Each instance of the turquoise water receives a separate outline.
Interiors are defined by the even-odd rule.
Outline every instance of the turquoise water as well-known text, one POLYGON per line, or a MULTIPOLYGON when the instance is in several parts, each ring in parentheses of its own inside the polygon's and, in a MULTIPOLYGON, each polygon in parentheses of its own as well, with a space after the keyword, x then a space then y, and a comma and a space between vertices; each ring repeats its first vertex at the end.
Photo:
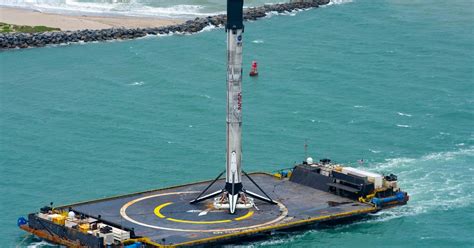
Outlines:
MULTIPOLYGON (((244 78, 244 168, 248 171, 269 171, 290 166, 304 157, 304 140, 308 139, 310 155, 317 158, 328 157, 340 162, 380 172, 393 172, 399 176, 401 187, 410 193, 412 199, 407 206, 385 211, 365 220, 333 227, 273 236, 266 240, 242 245, 262 247, 373 247, 377 246, 410 247, 474 247, 474 196, 472 192, 474 172, 474 9, 470 0, 448 1, 370 1, 360 0, 350 3, 301 12, 294 16, 277 16, 246 24, 244 53, 245 73, 249 70, 251 60, 256 59, 260 66, 260 78, 244 78), (361 157, 366 161, 364 165, 356 163, 361 157)), ((16 227, 16 219, 49 203, 64 204, 212 178, 224 167, 225 159, 225 33, 220 29, 194 35, 154 37, 131 41, 98 43, 0 52, 1 73, 0 90, 0 247, 39 244, 16 227)))

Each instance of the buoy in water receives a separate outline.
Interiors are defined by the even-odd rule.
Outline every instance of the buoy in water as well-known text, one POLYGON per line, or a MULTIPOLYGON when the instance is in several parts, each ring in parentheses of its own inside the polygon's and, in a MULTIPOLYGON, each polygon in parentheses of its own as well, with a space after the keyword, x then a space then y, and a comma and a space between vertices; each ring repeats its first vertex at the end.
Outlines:
POLYGON ((258 74, 257 67, 257 63, 256 61, 252 61, 251 71, 250 71, 249 75, 252 76, 257 76, 258 74))

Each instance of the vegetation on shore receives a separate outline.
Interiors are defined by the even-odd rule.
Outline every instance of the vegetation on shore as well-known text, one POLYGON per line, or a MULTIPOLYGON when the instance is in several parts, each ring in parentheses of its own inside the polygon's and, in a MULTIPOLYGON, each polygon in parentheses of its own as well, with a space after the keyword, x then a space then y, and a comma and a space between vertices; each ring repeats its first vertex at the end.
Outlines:
POLYGON ((0 22, 0 33, 10 33, 15 32, 30 33, 34 33, 50 31, 60 31, 60 29, 59 28, 55 28, 43 26, 31 26, 17 25, 4 23, 0 22))
MULTIPOLYGON (((190 34, 199 32, 209 26, 217 27, 224 26, 227 18, 225 14, 203 17, 198 17, 193 20, 189 20, 184 23, 160 27, 136 28, 112 28, 96 30, 81 30, 61 32, 45 32, 27 33, 18 31, 16 32, 0 32, 0 50, 5 49, 9 49, 35 47, 41 47, 52 44, 67 44, 77 42, 88 42, 112 40, 122 40, 138 38, 148 35, 157 35, 183 33, 190 34)), ((302 2, 294 2, 279 4, 273 4, 250 8, 246 9, 243 14, 244 20, 251 21, 260 19, 274 12, 281 13, 285 13, 319 7, 319 6, 329 4, 331 0, 306 0, 302 2)), ((6 29, 10 29, 11 24, 6 29)), ((2 30, 2 26, 0 26, 0 31, 2 30)))

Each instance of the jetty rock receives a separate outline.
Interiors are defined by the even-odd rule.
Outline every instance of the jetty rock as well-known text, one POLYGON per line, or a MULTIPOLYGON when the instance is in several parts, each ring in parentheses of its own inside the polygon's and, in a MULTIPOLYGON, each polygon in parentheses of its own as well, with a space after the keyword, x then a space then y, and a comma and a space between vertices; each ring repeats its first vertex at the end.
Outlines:
MULTIPOLYGON (((7 49, 41 47, 48 45, 77 43, 78 42, 94 42, 112 40, 123 40, 134 39, 150 35, 161 35, 177 33, 185 33, 190 34, 200 32, 207 26, 220 27, 225 25, 227 17, 224 13, 219 15, 204 17, 198 17, 192 20, 189 20, 181 24, 172 25, 163 27, 139 28, 113 28, 97 30, 89 30, 89 29, 74 31, 52 31, 37 33, 4 33, 0 34, 0 49, 7 49)), ((299 1, 293 1, 289 3, 269 4, 262 6, 248 8, 244 10, 243 15, 244 20, 249 21, 257 20, 267 16, 270 13, 287 13, 305 9, 316 8, 322 5, 330 4, 330 0, 301 0, 299 1)))

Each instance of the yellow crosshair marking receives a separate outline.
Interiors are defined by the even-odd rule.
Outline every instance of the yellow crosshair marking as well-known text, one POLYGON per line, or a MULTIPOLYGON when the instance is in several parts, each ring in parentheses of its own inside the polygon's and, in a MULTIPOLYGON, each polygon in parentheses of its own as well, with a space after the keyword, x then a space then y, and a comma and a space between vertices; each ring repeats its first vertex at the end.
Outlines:
POLYGON ((167 217, 161 213, 161 210, 167 206, 168 206, 174 203, 171 202, 167 202, 156 207, 154 210, 155 215, 159 217, 164 219, 165 218, 170 221, 181 223, 198 224, 215 224, 232 222, 233 220, 238 221, 240 221, 246 219, 250 217, 254 214, 254 211, 250 211, 246 214, 240 217, 239 217, 232 219, 223 220, 209 221, 198 221, 184 220, 167 217))
POLYGON ((134 219, 127 215, 127 209, 131 206, 139 202, 149 199, 164 196, 174 195, 193 194, 197 194, 201 192, 197 191, 183 191, 181 192, 173 192, 163 193, 145 196, 140 198, 134 199, 124 204, 120 210, 120 215, 126 220, 135 224, 149 228, 172 231, 183 232, 189 232, 212 233, 219 232, 252 230, 256 228, 263 228, 266 226, 272 225, 281 221, 288 215, 288 209, 281 202, 277 202, 278 206, 280 210, 280 214, 276 218, 266 222, 249 226, 219 229, 211 229, 208 227, 205 229, 185 229, 166 227, 152 225, 140 222, 134 219))

